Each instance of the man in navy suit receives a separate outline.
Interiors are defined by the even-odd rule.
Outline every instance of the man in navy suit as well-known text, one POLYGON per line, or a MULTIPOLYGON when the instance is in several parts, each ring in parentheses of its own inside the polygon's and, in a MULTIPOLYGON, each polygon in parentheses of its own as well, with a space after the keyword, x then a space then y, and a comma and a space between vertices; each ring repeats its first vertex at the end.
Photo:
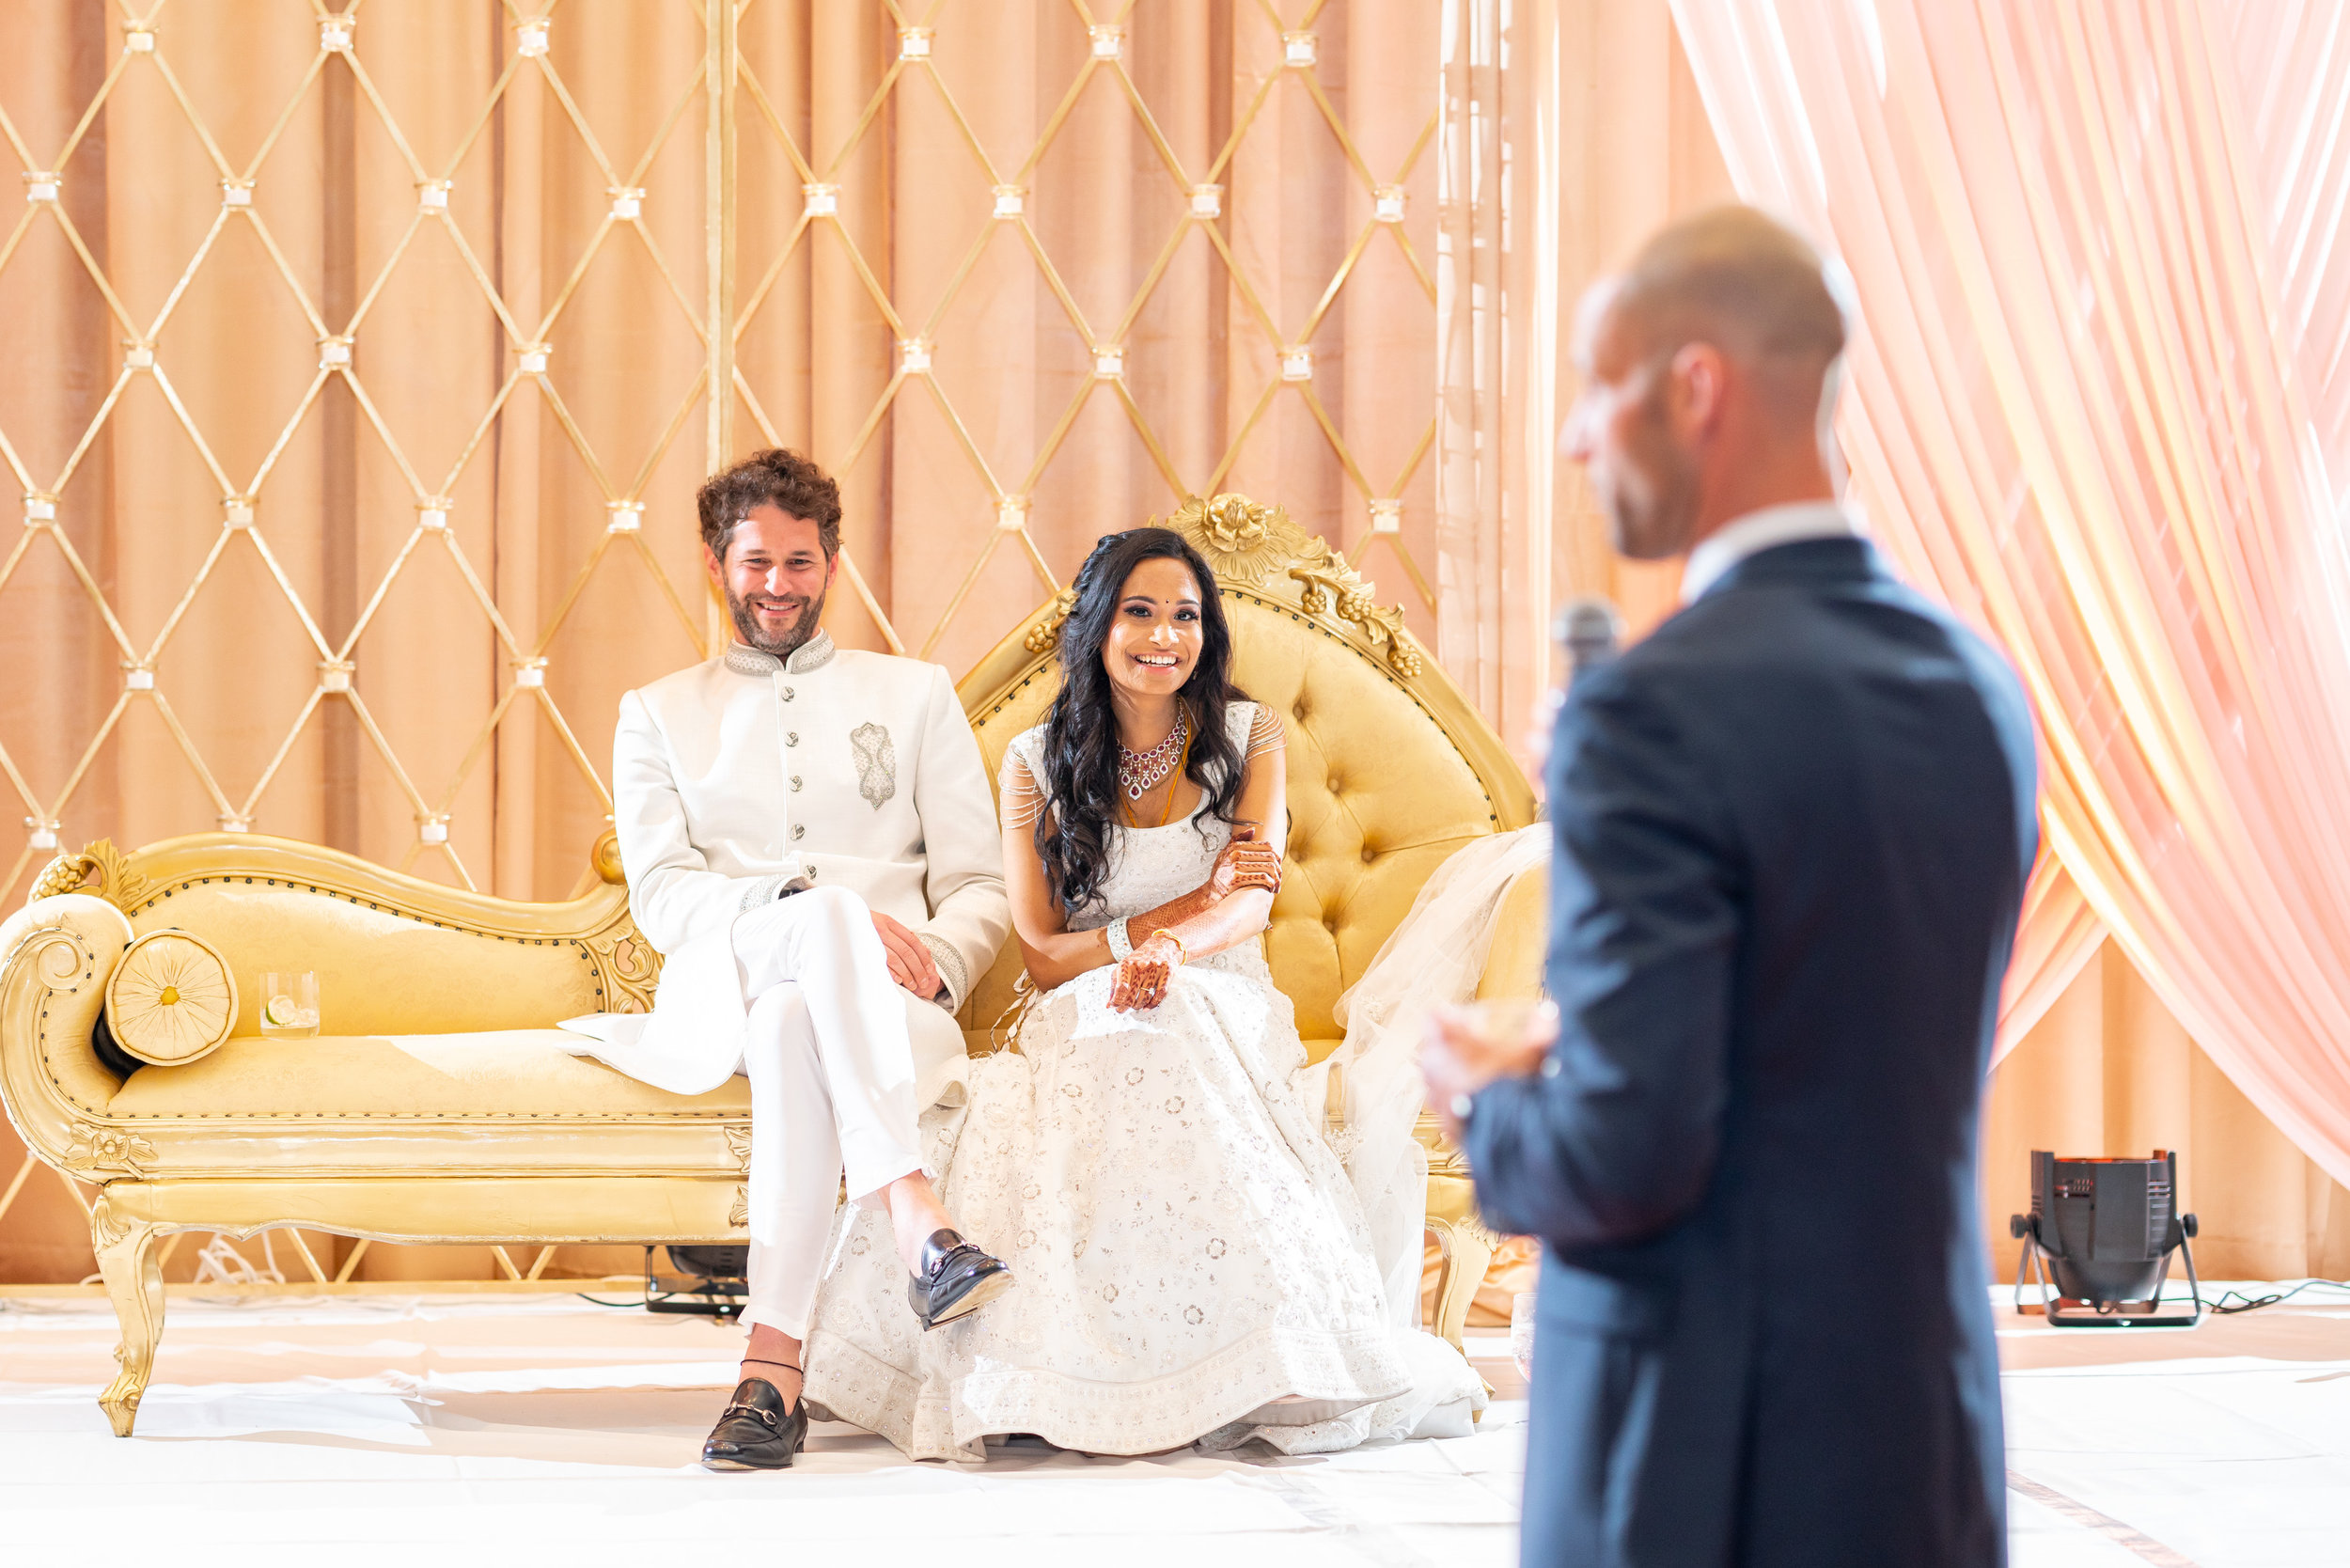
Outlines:
POLYGON ((1977 1204, 1977 1120, 2003 975, 2035 842, 2033 731, 2020 685, 2001 658, 1946 612, 1898 582, 1833 495, 1827 435, 1846 332, 1835 269, 1802 239, 1751 209, 1728 207, 1667 228, 1586 305, 1576 352, 1585 384, 1561 443, 1587 468, 1623 555, 1685 560, 1683 609, 1615 661, 1577 680, 1557 720, 1547 782, 1555 841, 1547 987, 1559 1009, 1555 1042, 1493 1038, 1465 1016, 1440 1025, 1423 1057, 1434 1098, 1475 1169, 1484 1217, 1498 1230, 1543 1238, 1522 1543, 1526 1563, 1596 1568, 1733 1564, 1921 1568, 2004 1561, 2004 1480, 1998 1378, 1977 1204))

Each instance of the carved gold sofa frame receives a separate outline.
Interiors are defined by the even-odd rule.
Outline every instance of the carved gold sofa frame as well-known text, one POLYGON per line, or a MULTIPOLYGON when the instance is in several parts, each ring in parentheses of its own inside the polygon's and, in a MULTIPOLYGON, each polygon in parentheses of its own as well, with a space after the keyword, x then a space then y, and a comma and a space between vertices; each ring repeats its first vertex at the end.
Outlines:
MULTIPOLYGON (((90 1220, 100 1272, 120 1322, 119 1373, 100 1397, 118 1435, 130 1435, 164 1323, 158 1238, 183 1230, 243 1236, 284 1226, 386 1242, 504 1245, 716 1243, 744 1240, 749 1102, 743 1079, 694 1099, 667 1094, 563 1051, 553 1023, 585 1011, 649 1006, 660 960, 634 932, 610 834, 594 847, 598 885, 568 903, 512 902, 426 883, 324 848, 248 835, 206 834, 120 854, 103 841, 55 862, 0 933, 0 1102, 37 1157, 101 1188, 90 1220), (229 1041, 198 1061, 117 1077, 92 1045, 109 972, 134 936, 167 926, 191 931, 217 948, 239 980, 241 1012, 229 1041), (263 968, 318 972, 327 1034, 306 1042, 261 1038, 254 977, 263 968)), ((1341 557, 1266 507, 1222 495, 1171 517, 1216 569, 1236 642, 1236 680, 1286 717, 1292 835, 1267 955, 1316 1059, 1339 1043, 1330 1006, 1380 948, 1437 863, 1473 839, 1531 821, 1532 795, 1496 735, 1341 557)), ((959 686, 992 773, 1010 737, 1040 718, 1057 682, 1049 650, 1071 598, 1065 593, 1010 635, 959 686)), ((1493 1244, 1476 1221, 1465 1170, 1422 1118, 1432 1163, 1428 1220, 1446 1255, 1433 1326, 1456 1342, 1493 1244)), ((1541 888, 1529 878, 1510 895, 1480 995, 1528 995, 1540 973, 1541 888)), ((985 1052, 1020 967, 1009 943, 961 1019, 971 1049, 985 1052)))

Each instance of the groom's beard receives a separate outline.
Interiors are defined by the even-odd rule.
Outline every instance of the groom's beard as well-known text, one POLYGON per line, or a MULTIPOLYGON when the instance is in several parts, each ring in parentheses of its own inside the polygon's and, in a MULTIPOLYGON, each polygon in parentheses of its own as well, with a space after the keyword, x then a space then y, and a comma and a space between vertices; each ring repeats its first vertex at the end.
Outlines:
POLYGON ((728 609, 742 643, 783 660, 812 638, 820 625, 827 592, 821 591, 811 599, 794 595, 756 595, 746 600, 728 591, 728 609), (789 630, 776 635, 764 632, 754 605, 760 604, 798 610, 789 630))

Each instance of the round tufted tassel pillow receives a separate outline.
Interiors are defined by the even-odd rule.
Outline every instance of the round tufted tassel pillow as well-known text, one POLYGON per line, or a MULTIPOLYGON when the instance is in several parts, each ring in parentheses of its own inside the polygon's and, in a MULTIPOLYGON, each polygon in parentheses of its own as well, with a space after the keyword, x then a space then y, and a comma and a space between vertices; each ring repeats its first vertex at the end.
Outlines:
POLYGON ((158 1066, 184 1065, 203 1058, 228 1038, 237 1015, 238 998, 234 980, 224 959, 210 944, 183 931, 169 929, 148 933, 131 943, 108 981, 105 1001, 106 1021, 121 1049, 140 1061, 158 1066))

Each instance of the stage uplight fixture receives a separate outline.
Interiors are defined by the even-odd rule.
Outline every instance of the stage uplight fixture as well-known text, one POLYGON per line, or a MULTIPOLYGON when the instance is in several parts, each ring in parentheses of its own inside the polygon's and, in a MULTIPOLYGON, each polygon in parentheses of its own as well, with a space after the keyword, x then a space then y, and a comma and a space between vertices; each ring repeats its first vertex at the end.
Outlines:
POLYGON ((2028 1312, 2022 1294, 2028 1266, 2043 1287, 2040 1310, 2053 1327, 2194 1326, 2204 1313, 2190 1243, 2198 1229, 2195 1215, 2177 1212, 2177 1162, 2175 1152, 2156 1150, 2150 1158, 2059 1158, 2047 1151, 2032 1152, 2032 1210, 2011 1217, 2011 1233, 2021 1240, 2015 1288, 2015 1309, 2028 1312), (2174 1251, 2184 1257, 2193 1307, 2188 1316, 2160 1310, 2160 1294, 2174 1251))

